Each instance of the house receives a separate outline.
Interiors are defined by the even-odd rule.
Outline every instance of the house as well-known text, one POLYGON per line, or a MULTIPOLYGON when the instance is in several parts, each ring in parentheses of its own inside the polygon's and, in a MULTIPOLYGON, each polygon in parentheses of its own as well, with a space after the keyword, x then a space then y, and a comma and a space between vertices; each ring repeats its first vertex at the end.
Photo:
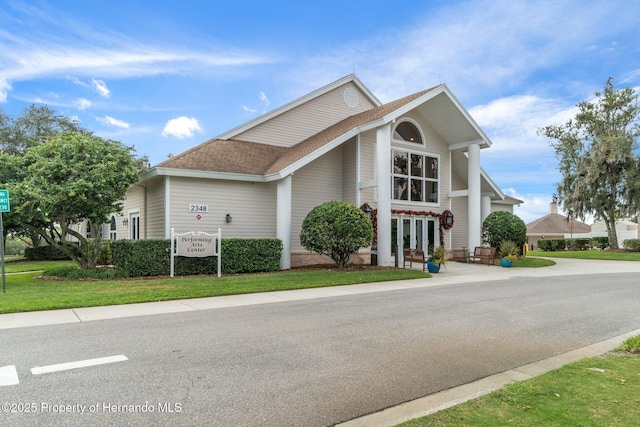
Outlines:
MULTIPOLYGON (((616 220, 615 226, 616 228, 616 233, 619 247, 623 246, 625 240, 632 239, 640 239, 640 231, 638 227, 638 223, 628 220, 616 220)), ((608 233, 605 221, 599 221, 593 223, 590 228, 590 232, 588 233, 578 235, 574 237, 592 238, 597 237, 608 237, 608 233)))
POLYGON ((561 239, 567 237, 579 238, 585 235, 582 233, 591 233, 591 225, 577 221, 569 221, 565 215, 558 214, 558 206, 555 200, 549 204, 549 214, 537 219, 530 223, 526 224, 527 230, 527 242, 530 249, 538 249, 538 241, 541 239, 561 239))
POLYGON ((480 152, 492 143, 446 85, 442 84, 385 104, 381 103, 355 75, 349 75, 151 167, 127 193, 122 217, 116 219, 117 237, 134 239, 169 238, 173 227, 177 232, 196 231, 215 232, 220 226, 224 237, 253 238, 276 237, 283 241, 281 269, 330 260, 307 251, 298 242, 302 221, 312 208, 326 201, 338 200, 373 208, 377 226, 377 246, 362 251, 352 261, 368 263, 373 252, 379 265, 393 266, 399 242, 406 247, 422 249, 443 244, 447 250, 472 248, 481 244, 481 222, 494 210, 512 210, 520 201, 506 196, 480 166, 480 152))

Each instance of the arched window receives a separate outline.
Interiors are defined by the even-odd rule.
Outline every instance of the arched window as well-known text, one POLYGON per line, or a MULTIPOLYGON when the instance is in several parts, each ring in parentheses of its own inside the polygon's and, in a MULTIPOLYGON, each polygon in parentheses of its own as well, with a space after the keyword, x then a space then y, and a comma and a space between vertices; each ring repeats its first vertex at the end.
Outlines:
POLYGON ((422 145, 423 143, 422 137, 420 132, 417 126, 412 123, 408 121, 403 121, 396 126, 394 130, 393 137, 394 140, 404 142, 413 143, 422 145))

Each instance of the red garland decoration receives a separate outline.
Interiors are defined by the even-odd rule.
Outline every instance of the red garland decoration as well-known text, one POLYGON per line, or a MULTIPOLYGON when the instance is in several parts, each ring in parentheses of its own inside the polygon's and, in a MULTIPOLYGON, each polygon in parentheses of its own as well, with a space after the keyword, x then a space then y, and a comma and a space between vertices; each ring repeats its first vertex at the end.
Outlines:
MULTIPOLYGON (((392 209, 391 212, 394 215, 400 215, 429 216, 438 218, 439 222, 440 240, 440 245, 444 247, 444 230, 447 230, 453 227, 453 222, 449 227, 445 222, 445 218, 449 213, 453 216, 450 210, 445 210, 441 215, 432 211, 424 211, 402 210, 396 210, 392 209)), ((373 209, 371 213, 371 218, 374 231, 373 247, 377 247, 377 209, 373 209)), ((364 205, 360 208, 364 210, 364 205)))

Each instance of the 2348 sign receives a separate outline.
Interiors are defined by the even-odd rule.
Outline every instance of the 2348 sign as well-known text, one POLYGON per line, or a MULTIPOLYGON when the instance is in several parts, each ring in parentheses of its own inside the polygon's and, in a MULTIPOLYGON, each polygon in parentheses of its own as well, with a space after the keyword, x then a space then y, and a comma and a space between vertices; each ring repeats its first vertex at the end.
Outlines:
POLYGON ((198 204, 189 204, 189 212, 198 212, 196 213, 208 212, 208 205, 198 204))

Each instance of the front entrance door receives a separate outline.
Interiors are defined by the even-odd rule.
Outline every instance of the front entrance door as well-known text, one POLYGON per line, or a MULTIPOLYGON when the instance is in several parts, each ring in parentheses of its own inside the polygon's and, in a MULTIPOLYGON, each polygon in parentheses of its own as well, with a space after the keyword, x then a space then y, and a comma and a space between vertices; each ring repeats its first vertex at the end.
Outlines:
POLYGON ((437 246, 438 230, 436 223, 437 219, 425 216, 413 216, 409 217, 401 216, 394 216, 392 219, 391 235, 392 247, 392 254, 396 254, 396 248, 400 249, 398 255, 399 265, 402 265, 402 249, 415 249, 424 250, 427 254, 429 247, 437 246))

